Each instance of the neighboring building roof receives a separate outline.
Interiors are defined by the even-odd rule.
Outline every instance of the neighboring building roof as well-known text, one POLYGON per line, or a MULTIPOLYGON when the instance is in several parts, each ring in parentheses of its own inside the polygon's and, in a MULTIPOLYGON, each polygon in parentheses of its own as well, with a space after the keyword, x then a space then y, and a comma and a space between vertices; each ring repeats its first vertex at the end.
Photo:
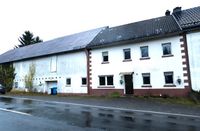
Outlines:
POLYGON ((131 40, 136 40, 148 38, 157 36, 161 36, 172 33, 180 31, 180 29, 178 25, 174 19, 172 15, 168 15, 170 16, 165 16, 147 20, 142 21, 128 24, 111 28, 107 28, 101 31, 95 38, 88 46, 90 48, 98 46, 113 44, 113 43, 122 41, 131 40))
POLYGON ((177 21, 183 30, 186 28, 190 28, 200 26, 200 6, 198 7, 193 8, 180 11, 179 11, 175 13, 172 14, 175 16, 175 17, 177 21))
POLYGON ((0 56, 0 63, 4 63, 16 61, 24 59, 32 58, 36 57, 49 55, 66 52, 70 51, 79 50, 85 48, 87 44, 89 44, 100 31, 105 28, 104 26, 104 28, 100 28, 87 31, 71 35, 44 42, 35 44, 33 45, 22 47, 10 50, 1 55, 0 56))

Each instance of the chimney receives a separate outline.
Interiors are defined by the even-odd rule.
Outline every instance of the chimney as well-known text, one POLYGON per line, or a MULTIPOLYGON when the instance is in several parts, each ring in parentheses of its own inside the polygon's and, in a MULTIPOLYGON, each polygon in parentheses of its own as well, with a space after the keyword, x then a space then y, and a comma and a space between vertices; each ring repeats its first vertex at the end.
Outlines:
POLYGON ((181 11, 181 7, 176 7, 173 9, 173 13, 180 13, 181 11))
POLYGON ((169 16, 170 15, 170 11, 168 10, 167 11, 166 9, 165 16, 169 16))

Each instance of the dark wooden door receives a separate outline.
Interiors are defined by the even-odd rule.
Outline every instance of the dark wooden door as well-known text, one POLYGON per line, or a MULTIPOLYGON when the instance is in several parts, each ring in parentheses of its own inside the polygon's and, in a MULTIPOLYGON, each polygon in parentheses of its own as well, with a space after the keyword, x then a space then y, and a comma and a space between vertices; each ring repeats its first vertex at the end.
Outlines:
POLYGON ((125 90, 126 94, 133 94, 133 84, 132 75, 124 75, 125 83, 125 90))

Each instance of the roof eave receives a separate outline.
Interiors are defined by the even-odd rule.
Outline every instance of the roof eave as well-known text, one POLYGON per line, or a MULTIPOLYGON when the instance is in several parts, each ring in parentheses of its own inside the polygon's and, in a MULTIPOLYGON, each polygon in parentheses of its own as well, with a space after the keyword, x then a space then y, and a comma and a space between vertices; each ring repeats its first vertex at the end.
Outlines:
POLYGON ((85 47, 88 49, 94 49, 99 48, 112 46, 125 44, 132 43, 144 42, 149 40, 153 40, 162 38, 169 37, 181 34, 182 33, 181 29, 180 31, 173 32, 165 34, 154 35, 146 37, 143 37, 135 39, 130 39, 124 40, 113 42, 105 43, 97 45, 92 45, 85 47))

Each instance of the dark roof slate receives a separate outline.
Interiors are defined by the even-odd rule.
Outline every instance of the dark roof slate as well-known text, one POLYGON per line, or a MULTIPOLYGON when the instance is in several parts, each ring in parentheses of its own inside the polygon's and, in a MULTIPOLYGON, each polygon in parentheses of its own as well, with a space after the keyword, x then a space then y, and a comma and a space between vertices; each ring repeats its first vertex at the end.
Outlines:
POLYGON ((200 6, 198 7, 197 7, 189 9, 183 10, 180 12, 173 13, 173 14, 175 17, 177 21, 183 30, 186 28, 190 28, 200 26, 200 6))
POLYGON ((50 55, 65 52, 83 49, 85 48, 87 44, 89 44, 102 29, 105 28, 105 27, 101 28, 100 28, 87 31, 75 34, 62 37, 52 40, 23 47, 15 49, 10 50, 0 55, 0 63, 4 63, 16 61, 24 59, 32 58, 36 57, 50 55))
POLYGON ((180 31, 180 29, 178 25, 174 19, 173 16, 169 15, 170 16, 165 16, 147 20, 142 21, 128 24, 120 26, 109 28, 102 30, 88 46, 90 48, 103 45, 107 45, 110 43, 118 42, 128 40, 135 40, 147 38, 155 36, 163 35, 175 32, 180 31))

